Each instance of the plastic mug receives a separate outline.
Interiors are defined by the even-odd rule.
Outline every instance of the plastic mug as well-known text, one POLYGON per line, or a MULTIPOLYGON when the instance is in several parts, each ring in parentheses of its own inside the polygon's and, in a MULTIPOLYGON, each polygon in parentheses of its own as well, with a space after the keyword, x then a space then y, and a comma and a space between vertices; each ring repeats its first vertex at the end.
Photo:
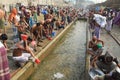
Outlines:
POLYGON ((23 40, 27 40, 28 36, 24 34, 21 34, 22 41, 23 40))
POLYGON ((31 43, 33 47, 34 46, 36 45, 36 41, 32 41, 31 43))
POLYGON ((35 59, 35 61, 38 65, 40 62, 40 60, 39 59, 35 59))
POLYGON ((48 37, 48 40, 52 40, 52 38, 50 37, 48 37))

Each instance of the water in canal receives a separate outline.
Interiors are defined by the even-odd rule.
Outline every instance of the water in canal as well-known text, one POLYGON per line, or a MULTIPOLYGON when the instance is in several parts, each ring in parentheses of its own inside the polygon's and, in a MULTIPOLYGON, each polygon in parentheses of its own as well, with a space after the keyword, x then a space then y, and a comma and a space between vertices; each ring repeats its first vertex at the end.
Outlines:
POLYGON ((51 53, 51 54, 46 57, 41 64, 29 79, 30 80, 85 80, 85 63, 86 41, 86 22, 82 21, 77 21, 72 27, 70 30, 61 40, 51 53))

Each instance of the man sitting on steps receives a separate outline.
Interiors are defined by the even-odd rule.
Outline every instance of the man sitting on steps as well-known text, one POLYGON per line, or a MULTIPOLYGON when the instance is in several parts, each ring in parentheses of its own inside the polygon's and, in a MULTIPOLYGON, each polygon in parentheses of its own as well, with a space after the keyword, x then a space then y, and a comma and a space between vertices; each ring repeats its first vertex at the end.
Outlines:
POLYGON ((91 62, 93 66, 93 62, 97 59, 97 57, 101 55, 103 51, 102 47, 104 46, 104 42, 101 40, 99 40, 95 37, 97 36, 93 36, 91 41, 89 41, 89 43, 88 47, 89 45, 88 54, 92 55, 91 56, 91 62))

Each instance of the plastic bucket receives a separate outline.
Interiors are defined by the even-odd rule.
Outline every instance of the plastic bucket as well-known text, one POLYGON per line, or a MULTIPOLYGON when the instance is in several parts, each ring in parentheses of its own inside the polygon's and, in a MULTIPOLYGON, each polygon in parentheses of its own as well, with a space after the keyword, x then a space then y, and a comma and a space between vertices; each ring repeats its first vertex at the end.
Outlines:
POLYGON ((23 40, 27 40, 28 36, 24 34, 21 34, 22 41, 23 40))
POLYGON ((56 32, 52 32, 52 33, 53 38, 56 34, 56 32))
POLYGON ((100 43, 98 43, 97 46, 98 48, 102 48, 102 44, 100 43))
POLYGON ((52 40, 52 38, 50 37, 48 37, 48 40, 52 40))
POLYGON ((38 65, 40 62, 40 60, 39 59, 35 59, 35 61, 38 65))

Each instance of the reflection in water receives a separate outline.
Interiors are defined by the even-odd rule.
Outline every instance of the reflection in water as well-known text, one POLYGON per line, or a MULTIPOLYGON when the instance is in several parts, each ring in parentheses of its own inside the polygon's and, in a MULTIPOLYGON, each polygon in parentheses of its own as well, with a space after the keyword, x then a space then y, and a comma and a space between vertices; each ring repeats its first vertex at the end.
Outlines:
POLYGON ((59 43, 50 55, 48 55, 35 72, 29 80, 86 80, 84 79, 85 75, 84 73, 85 71, 85 54, 86 48, 85 50, 86 46, 86 22, 80 21, 79 21, 74 25, 73 26, 71 29, 64 37, 59 43), (53 76, 57 74, 63 75, 60 79, 59 77, 58 79, 59 75, 56 76, 58 77, 53 76))

